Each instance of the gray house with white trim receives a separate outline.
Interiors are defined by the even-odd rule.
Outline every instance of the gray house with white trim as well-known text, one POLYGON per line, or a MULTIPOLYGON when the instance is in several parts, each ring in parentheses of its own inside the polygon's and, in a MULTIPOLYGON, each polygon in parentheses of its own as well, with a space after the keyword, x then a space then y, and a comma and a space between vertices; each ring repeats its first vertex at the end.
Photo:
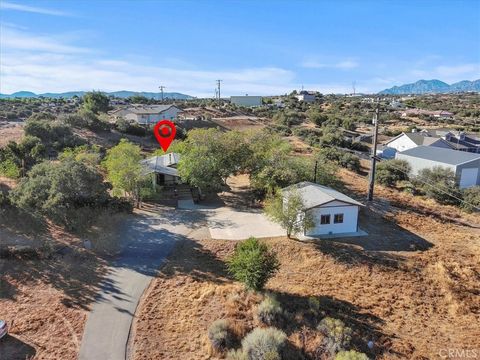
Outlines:
POLYGON ((419 146, 396 154, 396 159, 404 160, 408 162, 412 169, 412 174, 415 175, 421 170, 427 168, 432 168, 438 166, 450 169, 455 173, 460 189, 480 185, 480 154, 466 152, 427 146, 419 146))

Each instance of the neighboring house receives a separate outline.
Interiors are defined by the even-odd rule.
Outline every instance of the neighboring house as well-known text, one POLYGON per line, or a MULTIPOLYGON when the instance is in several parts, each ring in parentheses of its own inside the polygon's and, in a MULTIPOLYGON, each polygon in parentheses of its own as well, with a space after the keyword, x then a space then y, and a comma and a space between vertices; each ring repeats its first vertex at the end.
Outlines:
POLYGON ((233 104, 240 106, 250 107, 261 106, 262 104, 262 97, 260 96, 250 96, 247 95, 243 96, 231 96, 229 101, 233 104))
POLYGON ((421 131, 421 133, 431 136, 436 137, 440 137, 448 142, 451 147, 456 150, 476 153, 480 153, 480 138, 479 138, 473 134, 469 134, 461 131, 456 131, 452 129, 426 129, 421 131))
POLYGON ((439 137, 432 137, 427 134, 418 132, 411 133, 403 133, 391 139, 383 144, 383 149, 380 157, 387 158, 394 158, 396 153, 400 152, 420 146, 430 146, 443 148, 450 149, 454 148, 445 140, 439 137))
POLYGON ((476 154, 435 147, 425 146, 419 146, 402 152, 398 152, 395 157, 397 159, 406 160, 411 166, 413 175, 417 175, 420 170, 427 168, 432 168, 438 166, 450 169, 454 172, 457 179, 458 186, 462 189, 477 185, 480 185, 480 154, 476 154))
POLYGON ((117 118, 120 117, 137 122, 139 124, 143 125, 147 125, 154 124, 163 119, 170 120, 175 120, 179 114, 182 110, 174 105, 136 105, 138 104, 114 110, 109 113, 111 115, 117 118))
POLYGON ((414 116, 418 116, 423 115, 430 116, 442 119, 452 119, 454 118, 454 114, 450 112, 442 110, 437 111, 433 111, 420 109, 408 109, 400 113, 402 117, 414 116))
POLYGON ((316 93, 303 90, 301 92, 295 96, 298 100, 299 101, 310 103, 314 102, 316 99, 316 93))
POLYGON ((152 182, 154 189, 156 184, 161 186, 166 185, 172 185, 181 183, 181 179, 176 168, 180 158, 180 154, 176 153, 170 153, 160 156, 155 156, 141 161, 141 165, 142 164, 144 168, 143 175, 153 174, 152 178, 152 182))
POLYGON ((305 213, 311 213, 315 224, 313 228, 304 231, 304 235, 311 236, 337 234, 341 234, 358 233, 358 215, 359 209, 362 204, 351 198, 333 189, 324 186, 309 182, 302 182, 283 189, 282 191, 285 197, 291 191, 296 191, 302 197, 305 208, 302 214, 299 214, 299 218, 303 218, 305 213))

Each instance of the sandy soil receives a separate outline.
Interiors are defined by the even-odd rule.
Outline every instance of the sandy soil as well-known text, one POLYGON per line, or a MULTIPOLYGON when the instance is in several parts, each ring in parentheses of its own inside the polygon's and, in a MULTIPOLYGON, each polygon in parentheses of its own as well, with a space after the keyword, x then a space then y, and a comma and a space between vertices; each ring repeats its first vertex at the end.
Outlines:
POLYGON ((9 141, 18 141, 22 138, 24 133, 22 124, 6 124, 4 125, 0 125, 0 147, 7 145, 9 141))
MULTIPOLYGON (((282 238, 265 240, 277 251, 282 265, 280 271, 268 284, 267 289, 276 294, 293 320, 284 326, 293 349, 311 357, 318 338, 315 326, 324 314, 340 318, 354 330, 352 347, 379 359, 438 359, 441 348, 478 349, 480 333, 478 326, 480 307, 478 284, 480 280, 480 236, 478 215, 467 215, 452 207, 441 206, 411 195, 377 187, 378 200, 362 211, 361 227, 369 233, 369 237, 324 241, 306 244, 282 238), (309 296, 315 296, 321 303, 321 315, 313 318, 306 314, 309 296), (376 344, 372 352, 365 346, 371 339, 376 344)), ((205 240, 185 242, 177 248, 158 278, 153 281, 139 310, 133 351, 134 359, 195 359, 222 358, 222 354, 213 354, 206 335, 208 327, 217 318, 228 318, 239 337, 257 325, 253 315, 255 308, 261 297, 244 292, 239 284, 234 282, 225 271, 225 260, 233 250, 234 242, 205 240)), ((363 199, 367 183, 364 177, 342 170, 341 174, 351 195, 363 199)))

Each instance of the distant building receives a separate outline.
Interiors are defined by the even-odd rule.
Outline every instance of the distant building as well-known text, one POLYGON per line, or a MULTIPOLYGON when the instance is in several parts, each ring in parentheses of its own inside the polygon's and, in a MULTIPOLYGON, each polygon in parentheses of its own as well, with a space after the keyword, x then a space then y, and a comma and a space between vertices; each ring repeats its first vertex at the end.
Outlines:
POLYGON ((450 169, 454 172, 460 189, 480 185, 480 154, 476 154, 428 146, 419 146, 396 154, 395 158, 407 161, 410 165, 412 169, 412 174, 415 175, 421 170, 427 168, 433 168, 438 166, 450 169))
POLYGON ((383 148, 381 152, 380 156, 384 158, 394 158, 396 153, 411 149, 420 146, 431 146, 445 148, 450 149, 454 148, 445 140, 439 137, 428 136, 428 134, 422 133, 413 132, 411 133, 403 133, 391 139, 383 144, 383 148))
POLYGON ((449 143, 452 148, 456 150, 476 153, 480 153, 480 139, 478 136, 461 131, 457 131, 452 129, 426 129, 419 132, 428 136, 436 137, 440 137, 449 143))
POLYGON ((262 97, 260 96, 250 96, 247 95, 243 96, 231 96, 229 101, 233 104, 240 106, 250 107, 261 106, 262 104, 262 97))
POLYGON ((450 112, 442 110, 437 111, 433 111, 420 109, 408 109, 401 112, 401 117, 418 116, 423 115, 430 116, 442 119, 452 119, 454 118, 454 114, 450 112))
POLYGON ((175 120, 179 114, 182 110, 174 105, 143 105, 135 104, 130 106, 122 108, 117 109, 108 113, 112 116, 117 118, 122 117, 128 120, 134 121, 142 125, 147 125, 154 124, 163 119, 170 120, 175 120))
POLYGON ((295 96, 298 100, 299 101, 310 103, 314 102, 316 99, 316 93, 303 90, 301 92, 295 96))

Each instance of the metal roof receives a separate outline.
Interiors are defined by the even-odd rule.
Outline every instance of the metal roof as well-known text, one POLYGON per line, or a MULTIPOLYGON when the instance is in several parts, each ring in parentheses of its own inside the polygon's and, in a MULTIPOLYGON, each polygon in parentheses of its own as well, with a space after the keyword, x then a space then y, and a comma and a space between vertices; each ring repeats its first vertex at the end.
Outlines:
POLYGON ((308 209, 326 204, 335 200, 347 203, 352 205, 363 206, 361 203, 351 198, 346 195, 335 190, 331 188, 310 182, 301 182, 282 189, 282 191, 284 194, 289 192, 295 190, 299 193, 303 200, 306 209, 308 209))
POLYGON ((177 164, 180 158, 180 154, 176 153, 171 153, 160 156, 156 156, 140 161, 144 168, 143 174, 145 175, 153 172, 163 174, 175 176, 179 177, 177 169, 170 167, 177 164))
POLYGON ((420 158, 451 165, 457 165, 469 162, 471 161, 480 160, 480 154, 471 153, 462 151, 446 149, 437 147, 425 146, 419 146, 414 148, 397 153, 397 154, 420 158))

